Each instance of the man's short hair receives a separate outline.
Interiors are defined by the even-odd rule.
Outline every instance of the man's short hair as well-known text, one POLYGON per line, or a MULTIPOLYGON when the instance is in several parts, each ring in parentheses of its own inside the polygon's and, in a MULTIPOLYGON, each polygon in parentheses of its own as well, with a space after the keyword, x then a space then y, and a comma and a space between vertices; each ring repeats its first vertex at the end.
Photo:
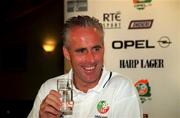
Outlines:
POLYGON ((84 16, 78 16, 72 17, 67 20, 64 25, 63 36, 64 40, 63 41, 63 45, 66 46, 67 46, 68 34, 71 29, 72 28, 77 26, 84 27, 92 27, 98 29, 96 30, 100 32, 102 36, 101 37, 103 42, 104 36, 104 32, 102 24, 99 22, 99 20, 94 17, 91 17, 86 15, 84 16))

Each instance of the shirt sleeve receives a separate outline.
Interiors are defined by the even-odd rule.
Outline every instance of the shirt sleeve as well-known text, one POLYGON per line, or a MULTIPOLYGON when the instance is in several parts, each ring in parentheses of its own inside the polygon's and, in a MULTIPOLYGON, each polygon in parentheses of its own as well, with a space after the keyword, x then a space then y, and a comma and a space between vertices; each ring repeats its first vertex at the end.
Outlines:
POLYGON ((36 97, 34 102, 33 107, 27 118, 39 118, 39 115, 40 105, 45 97, 46 95, 44 92, 45 86, 44 88, 44 84, 43 84, 40 89, 36 97))
POLYGON ((27 118, 39 118, 39 113, 40 105, 42 101, 39 97, 38 95, 37 95, 32 109, 27 118))

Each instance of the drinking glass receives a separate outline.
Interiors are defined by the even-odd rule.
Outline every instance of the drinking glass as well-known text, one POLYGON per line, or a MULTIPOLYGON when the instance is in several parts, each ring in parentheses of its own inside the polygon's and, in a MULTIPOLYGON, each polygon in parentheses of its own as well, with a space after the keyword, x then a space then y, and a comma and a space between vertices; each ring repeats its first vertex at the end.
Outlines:
POLYGON ((73 105, 73 88, 72 79, 64 78, 60 78, 62 79, 58 79, 57 82, 57 89, 60 94, 61 98, 60 96, 60 100, 62 101, 62 106, 60 110, 62 111, 60 112, 67 113, 72 113, 73 105))

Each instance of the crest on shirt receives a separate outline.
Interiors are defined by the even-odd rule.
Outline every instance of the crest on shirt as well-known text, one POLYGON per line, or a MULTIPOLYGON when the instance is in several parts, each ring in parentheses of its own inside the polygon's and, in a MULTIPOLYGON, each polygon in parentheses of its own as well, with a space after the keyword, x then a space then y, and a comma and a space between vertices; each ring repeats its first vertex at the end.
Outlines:
POLYGON ((150 88, 148 80, 140 80, 136 82, 135 85, 136 88, 139 94, 141 102, 143 103, 148 100, 151 100, 151 86, 150 88))
POLYGON ((100 101, 97 105, 97 109, 99 113, 104 114, 108 112, 110 108, 110 107, 106 101, 104 100, 100 101))

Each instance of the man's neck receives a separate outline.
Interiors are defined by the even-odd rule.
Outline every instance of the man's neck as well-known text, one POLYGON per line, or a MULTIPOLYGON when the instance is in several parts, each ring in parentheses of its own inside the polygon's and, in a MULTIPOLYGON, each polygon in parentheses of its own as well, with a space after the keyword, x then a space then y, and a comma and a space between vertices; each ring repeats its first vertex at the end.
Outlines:
POLYGON ((98 78, 97 81, 90 83, 85 82, 80 79, 74 78, 74 81, 73 81, 76 88, 81 91, 85 93, 87 93, 89 89, 92 89, 93 88, 98 84, 99 80, 98 78))

